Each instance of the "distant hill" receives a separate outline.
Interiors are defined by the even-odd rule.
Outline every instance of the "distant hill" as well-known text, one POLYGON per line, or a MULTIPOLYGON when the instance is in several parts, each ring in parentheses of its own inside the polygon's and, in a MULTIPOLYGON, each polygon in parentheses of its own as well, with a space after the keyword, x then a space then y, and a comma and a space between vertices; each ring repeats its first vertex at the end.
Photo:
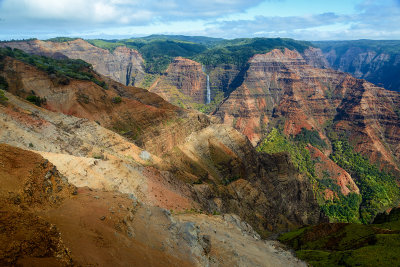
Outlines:
POLYGON ((188 42, 200 44, 204 45, 208 47, 211 47, 225 40, 226 39, 220 38, 216 38, 201 36, 195 36, 175 35, 150 35, 150 36, 138 38, 130 38, 132 39, 153 40, 171 40, 188 42))

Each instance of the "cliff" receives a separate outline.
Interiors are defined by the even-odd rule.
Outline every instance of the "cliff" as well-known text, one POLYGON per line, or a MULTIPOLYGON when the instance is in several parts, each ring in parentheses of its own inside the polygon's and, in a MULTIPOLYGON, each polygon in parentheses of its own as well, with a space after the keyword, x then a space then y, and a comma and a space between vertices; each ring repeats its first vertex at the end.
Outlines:
POLYGON ((226 124, 234 126, 248 137, 254 145, 262 138, 263 129, 281 124, 286 135, 297 135, 303 128, 317 130, 323 139, 327 139, 324 133, 325 124, 333 122, 336 128, 347 131, 357 151, 361 152, 373 161, 386 167, 397 173, 399 169, 398 143, 399 135, 399 117, 396 112, 399 108, 399 94, 377 87, 370 83, 354 78, 347 74, 327 69, 318 69, 308 65, 304 59, 298 52, 285 49, 285 51, 275 50, 263 55, 255 55, 249 62, 249 67, 244 77, 243 83, 226 98, 214 113, 223 120, 226 124))
POLYGON ((65 42, 56 42, 35 40, 23 42, 10 42, 0 43, 0 47, 8 47, 20 49, 28 53, 47 56, 57 58, 67 57, 73 59, 81 59, 93 65, 93 68, 99 73, 126 85, 131 85, 140 84, 143 79, 145 74, 143 68, 143 57, 135 50, 123 46, 117 47, 113 52, 96 47, 81 39, 76 39, 76 40, 65 42))
POLYGON ((207 78, 201 64, 191 60, 180 57, 176 57, 169 66, 165 73, 158 78, 149 89, 149 91, 156 93, 161 96, 166 100, 171 103, 185 107, 190 107, 194 104, 202 104, 206 103, 207 78))

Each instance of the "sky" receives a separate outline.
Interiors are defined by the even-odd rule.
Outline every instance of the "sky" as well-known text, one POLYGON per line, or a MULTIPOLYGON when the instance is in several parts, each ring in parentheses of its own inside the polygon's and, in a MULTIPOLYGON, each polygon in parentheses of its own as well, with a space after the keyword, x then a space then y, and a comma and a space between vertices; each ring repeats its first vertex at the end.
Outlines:
POLYGON ((225 38, 254 37, 284 37, 302 40, 342 40, 365 39, 400 39, 400 0, 40 0, 39 0, 0 0, 0 40, 35 38, 46 39, 58 36, 113 39, 145 36, 153 34, 171 34, 196 35, 225 38))

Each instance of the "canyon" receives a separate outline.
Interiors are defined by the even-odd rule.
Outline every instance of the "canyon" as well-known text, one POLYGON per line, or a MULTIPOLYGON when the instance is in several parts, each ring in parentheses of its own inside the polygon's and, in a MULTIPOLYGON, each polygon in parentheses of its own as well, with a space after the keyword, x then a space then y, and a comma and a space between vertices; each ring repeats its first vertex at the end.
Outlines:
MULTIPOLYGON (((11 177, 0 181, 6 188, 0 194, 6 204, 1 207, 8 224, 16 224, 21 230, 27 227, 16 217, 21 216, 36 226, 30 231, 34 248, 44 246, 39 240, 40 231, 47 230, 41 235, 52 240, 41 255, 31 249, 17 251, 20 240, 16 240, 12 247, 1 248, 0 262, 27 265, 34 263, 75 264, 126 264, 117 260, 124 257, 130 264, 158 266, 196 266, 261 265, 266 262, 276 265, 305 266, 302 262, 279 248, 279 243, 264 239, 281 232, 336 219, 324 213, 322 206, 355 196, 361 199, 365 193, 362 177, 339 163, 335 157, 338 149, 338 136, 346 139, 354 150, 382 171, 389 173, 400 182, 400 94, 377 86, 343 72, 331 69, 333 60, 316 47, 309 47, 300 51, 283 47, 252 55, 244 65, 224 63, 206 65, 189 58, 175 57, 164 71, 156 75, 144 71, 144 60, 138 51, 122 46, 107 50, 92 45, 81 39, 59 42, 36 40, 0 43, 1 47, 17 48, 28 53, 60 59, 70 58, 84 60, 93 65, 85 70, 95 81, 69 78, 67 84, 58 76, 29 63, 9 56, 0 58, 0 74, 7 86, 0 108, 0 151, 4 155, 0 172, 11 177), (312 175, 303 171, 288 150, 265 154, 262 148, 272 133, 278 133, 294 144, 298 137, 314 134, 318 142, 299 143, 313 164, 312 175), (34 183, 41 195, 28 196, 23 188, 34 183), (136 88, 150 75, 155 78, 146 89, 136 88), (43 100, 39 106, 27 101, 33 97, 43 100), (21 173, 39 172, 37 176, 17 176, 21 173), (29 206, 32 201, 39 204, 38 208, 29 206), (78 236, 83 236, 84 243, 80 243, 78 236), (28 165, 21 164, 26 157, 28 165), (91 248, 84 252, 83 246, 91 248), (325 182, 330 186, 320 187, 325 182)), ((372 211, 373 216, 398 205, 398 199, 391 199, 372 211)), ((6 243, 10 240, 6 233, 0 236, 6 243)))
POLYGON ((261 239, 276 231, 286 231, 305 224, 312 224, 326 220, 319 210, 309 181, 295 169, 286 154, 270 155, 257 153, 247 138, 231 127, 215 123, 215 119, 195 111, 185 110, 170 104, 157 95, 142 89, 123 85, 89 70, 98 79, 107 83, 107 90, 93 82, 71 79, 68 84, 60 83, 58 79, 41 70, 6 55, 1 60, 1 75, 9 85, 0 106, 0 137, 2 158, 0 166, 2 190, 2 222, 18 227, 7 229, 2 237, 1 263, 29 265, 36 264, 71 265, 100 264, 170 266, 181 264, 189 266, 220 265, 227 262, 231 264, 273 262, 278 265, 304 265, 289 253, 279 249, 279 244, 261 239), (26 100, 31 94, 45 100, 40 107, 26 100), (30 234, 18 240, 16 230, 30 234), (31 185, 34 192, 32 196, 27 190, 31 185), (121 101, 112 101, 119 96, 121 101))

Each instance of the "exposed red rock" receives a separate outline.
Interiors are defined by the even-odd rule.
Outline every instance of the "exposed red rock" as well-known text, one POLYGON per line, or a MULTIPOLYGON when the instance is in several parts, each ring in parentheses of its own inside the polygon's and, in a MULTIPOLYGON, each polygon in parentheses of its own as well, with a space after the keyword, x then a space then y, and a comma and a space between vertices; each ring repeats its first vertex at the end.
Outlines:
POLYGON ((324 140, 324 124, 331 121, 335 121, 336 128, 348 131, 350 135, 350 139, 358 151, 372 159, 372 161, 395 172, 399 172, 399 159, 400 117, 394 112, 400 108, 400 94, 377 87, 363 80, 356 79, 346 74, 328 69, 318 69, 308 65, 299 53, 285 49, 285 51, 275 50, 263 55, 256 55, 249 60, 249 66, 242 85, 232 92, 217 109, 214 114, 222 118, 225 123, 233 126, 249 137, 254 145, 261 139, 262 129, 284 123, 284 132, 288 135, 297 135, 302 128, 318 130, 324 140))
POLYGON ((182 105, 186 107, 191 107, 193 103, 204 104, 206 101, 206 75, 203 70, 201 64, 192 60, 180 57, 176 57, 169 66, 164 75, 160 76, 149 89, 149 91, 156 93, 171 103, 178 105, 182 105))
MULTIPOLYGON (((333 179, 340 188, 341 193, 345 196, 352 192, 358 194, 360 193, 359 189, 348 172, 347 172, 336 164, 318 149, 308 144, 307 148, 310 152, 312 159, 316 160, 315 166, 315 170, 318 177, 325 179, 333 179)), ((331 197, 333 192, 325 195, 331 197)))
POLYGON ((130 195, 125 195, 115 191, 110 192, 86 188, 76 188, 68 184, 66 180, 50 162, 33 152, 6 145, 0 143, 0 225, 2 229, 0 236, 0 264, 6 266, 10 265, 27 266, 85 266, 89 265, 146 266, 206 266, 211 263, 220 265, 228 262, 235 266, 245 259, 247 264, 254 265, 270 262, 277 266, 303 266, 303 264, 288 254, 282 254, 273 247, 274 243, 270 241, 260 240, 260 236, 247 223, 242 221, 235 215, 214 216, 192 212, 185 214, 172 214, 166 210, 140 203, 130 195))

